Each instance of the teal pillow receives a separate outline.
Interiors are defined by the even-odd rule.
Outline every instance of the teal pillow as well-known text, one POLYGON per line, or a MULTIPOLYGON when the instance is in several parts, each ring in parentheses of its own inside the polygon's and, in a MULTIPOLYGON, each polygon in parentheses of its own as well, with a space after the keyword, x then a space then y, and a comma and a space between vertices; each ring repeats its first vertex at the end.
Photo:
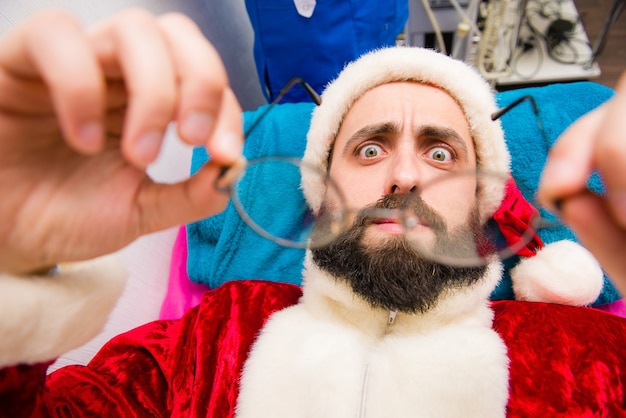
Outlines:
MULTIPOLYGON (((187 226, 188 252, 188 275, 193 282, 206 284, 212 289, 229 280, 257 279, 300 284, 304 250, 282 247, 258 235, 243 222, 231 203, 223 213, 187 226)), ((501 117, 506 139, 512 157, 512 173, 520 189, 527 199, 532 200, 549 149, 561 132, 575 120, 611 97, 614 92, 608 87, 592 82, 575 82, 513 90, 495 94, 499 105, 504 106, 525 95, 532 95, 540 108, 540 117, 547 134, 546 139, 539 130, 530 103, 526 101, 501 117)), ((314 103, 288 103, 275 106, 247 139, 243 153, 249 158, 272 155, 301 156, 304 151, 306 136, 314 103)), ((492 299, 514 299, 512 287, 508 271, 518 260, 510 259, 505 262, 505 276, 492 295, 492 299)), ((572 231, 565 227, 539 231, 539 235, 546 244, 564 239, 577 241, 572 231)), ((621 297, 609 279, 605 276, 605 286, 595 305, 610 303, 621 297)), ((193 153, 192 168, 193 173, 206 162, 208 157, 203 148, 196 148, 193 153)), ((249 126, 265 108, 244 112, 244 129, 249 126)), ((257 191, 253 184, 249 184, 248 195, 257 204, 261 204, 266 195, 257 191)), ((289 197, 287 204, 300 204, 305 200, 300 192, 289 197)), ((592 180, 592 186, 600 189, 601 185, 598 178, 592 180)), ((274 173, 278 177, 283 173, 274 173)))

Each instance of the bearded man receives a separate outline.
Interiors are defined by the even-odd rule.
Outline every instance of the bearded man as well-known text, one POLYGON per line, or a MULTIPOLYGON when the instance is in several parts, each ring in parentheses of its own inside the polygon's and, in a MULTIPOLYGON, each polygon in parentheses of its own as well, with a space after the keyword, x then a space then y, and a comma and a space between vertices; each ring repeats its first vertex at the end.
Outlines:
MULTIPOLYGON (((412 207, 419 221, 410 234, 427 246, 437 245, 439 240, 464 241, 463 231, 475 231, 475 225, 492 215, 503 197, 503 188, 486 191, 477 184, 465 181, 429 187, 417 194, 416 190, 443 175, 480 168, 507 173, 509 158, 499 124, 489 118, 497 108, 488 85, 465 65, 426 50, 396 48, 374 52, 349 65, 323 94, 321 106, 314 111, 304 160, 323 169, 343 193, 347 207, 361 209, 350 227, 329 245, 309 251, 305 264, 303 296, 299 304, 273 315, 256 342, 243 373, 237 416, 315 416, 334 417, 357 416, 504 416, 508 393, 508 362, 505 346, 492 327, 493 314, 487 305, 490 292, 495 288, 502 271, 498 260, 480 267, 451 267, 422 256, 409 241, 399 219, 376 217, 376 211, 412 207)), ((318 179, 303 172, 303 189, 314 212, 339 204, 318 179)))

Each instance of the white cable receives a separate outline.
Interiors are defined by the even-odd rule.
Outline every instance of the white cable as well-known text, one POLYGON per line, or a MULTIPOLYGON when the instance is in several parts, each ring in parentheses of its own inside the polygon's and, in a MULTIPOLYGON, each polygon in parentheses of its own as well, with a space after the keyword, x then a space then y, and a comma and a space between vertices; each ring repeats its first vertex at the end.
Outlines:
POLYGON ((471 26, 464 21, 462 21, 457 25, 457 29, 453 44, 453 50, 451 54, 451 58, 460 59, 459 55, 461 48, 462 40, 467 37, 471 30, 471 26))
POLYGON ((493 65, 496 72, 504 73, 508 72, 507 65, 508 59, 509 61, 510 51, 508 45, 508 33, 507 29, 503 27, 499 27, 497 31, 498 35, 498 41, 494 47, 493 65))
MULTIPOLYGON (((502 30, 506 25, 507 10, 513 0, 489 0, 485 22, 485 27, 483 31, 476 60, 477 67, 483 76, 488 80, 496 80, 501 77, 510 75, 511 71, 507 64, 503 66, 502 57, 504 44, 502 30)), ((509 59, 507 54, 506 59, 509 59)))
POLYGON ((473 39, 476 37, 480 37, 480 31, 475 22, 475 18, 471 18, 470 16, 477 16, 479 4, 480 4, 481 0, 470 0, 465 10, 461 7, 457 0, 450 0, 456 11, 461 17, 462 21, 457 25, 457 29, 453 44, 453 51, 451 56, 456 59, 460 59, 467 61, 471 54, 472 44, 473 41, 464 41, 468 38, 473 39), (465 57, 458 56, 463 51, 462 46, 464 42, 467 48, 465 57))
POLYGON ((447 54, 445 44, 442 33, 437 20, 427 0, 422 0, 423 6, 433 28, 439 47, 441 53, 447 54))
MULTIPOLYGON (((463 21, 464 21, 471 26, 472 31, 475 33, 479 33, 479 30, 476 25, 474 21, 468 15, 465 11, 460 5, 457 0, 449 0, 463 21)), ((469 10, 469 5, 468 8, 469 10)))

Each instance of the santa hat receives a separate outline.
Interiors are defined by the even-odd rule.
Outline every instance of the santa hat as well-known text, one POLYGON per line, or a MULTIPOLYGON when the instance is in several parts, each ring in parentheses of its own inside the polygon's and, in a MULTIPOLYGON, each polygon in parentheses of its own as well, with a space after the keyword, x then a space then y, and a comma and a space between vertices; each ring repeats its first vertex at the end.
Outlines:
MULTIPOLYGON (((509 172, 510 158, 499 121, 492 121, 491 114, 498 109, 490 86, 480 75, 465 63, 428 49, 408 47, 397 47, 376 50, 347 65, 337 78, 324 89, 321 105, 314 110, 307 138, 307 146, 302 160, 326 173, 329 154, 344 117, 357 99, 375 87, 393 82, 412 81, 436 86, 444 90, 459 103, 468 121, 475 147, 479 166, 490 171, 501 172, 509 172)), ((319 211, 324 197, 325 185, 319 176, 302 175, 302 185, 305 196, 314 213, 319 211)), ((497 187, 481 198, 480 214, 489 217, 497 208, 502 198, 503 190, 497 187)))
MULTIPOLYGON (((323 173, 328 171, 328 159, 336 136, 346 115, 356 100, 369 90, 384 84, 411 81, 434 86, 442 89, 457 101, 467 118, 476 153, 478 168, 496 172, 509 172, 510 158, 499 119, 495 121, 491 117, 498 109, 492 87, 469 65, 429 49, 410 47, 393 47, 372 51, 346 66, 336 79, 327 86, 322 95, 322 104, 315 108, 307 136, 307 144, 303 159, 306 164, 318 167, 323 173)), ((518 252, 526 258, 511 272, 517 298, 528 300, 537 300, 584 305, 595 301, 601 290, 603 282, 603 274, 594 258, 582 247, 574 243, 565 243, 566 251, 556 251, 558 257, 553 257, 554 250, 549 252, 537 236, 518 252), (551 285, 555 282, 561 282, 556 287, 551 285)), ((514 240, 520 225, 530 221, 524 217, 537 211, 516 191, 518 187, 514 186, 490 185, 483 188, 479 203, 479 211, 482 219, 489 219, 500 208, 499 216, 494 217, 506 238, 514 240), (500 206, 504 203, 510 205, 512 201, 504 197, 513 194, 517 209, 512 211, 500 206)), ((319 177, 302 172, 302 191, 315 214, 320 210, 326 191, 324 182, 319 177)), ((564 246, 559 242, 550 245, 564 246)))

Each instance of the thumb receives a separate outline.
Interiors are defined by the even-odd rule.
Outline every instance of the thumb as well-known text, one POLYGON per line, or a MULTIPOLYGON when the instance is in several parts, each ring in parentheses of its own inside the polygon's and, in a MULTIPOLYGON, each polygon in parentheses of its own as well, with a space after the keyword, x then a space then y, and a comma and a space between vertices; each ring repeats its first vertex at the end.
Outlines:
POLYGON ((149 180, 141 194, 139 205, 140 226, 139 231, 141 235, 154 232, 200 220, 219 213, 225 209, 230 198, 229 194, 215 187, 215 183, 222 169, 221 165, 209 161, 192 176, 183 181, 173 184, 156 183, 149 180))
POLYGON ((545 207, 554 208, 556 201, 573 195, 585 189, 587 180, 593 169, 593 149, 597 132, 602 122, 605 109, 600 107, 577 120, 563 133, 550 151, 548 158, 543 170, 538 189, 537 200, 545 207))

